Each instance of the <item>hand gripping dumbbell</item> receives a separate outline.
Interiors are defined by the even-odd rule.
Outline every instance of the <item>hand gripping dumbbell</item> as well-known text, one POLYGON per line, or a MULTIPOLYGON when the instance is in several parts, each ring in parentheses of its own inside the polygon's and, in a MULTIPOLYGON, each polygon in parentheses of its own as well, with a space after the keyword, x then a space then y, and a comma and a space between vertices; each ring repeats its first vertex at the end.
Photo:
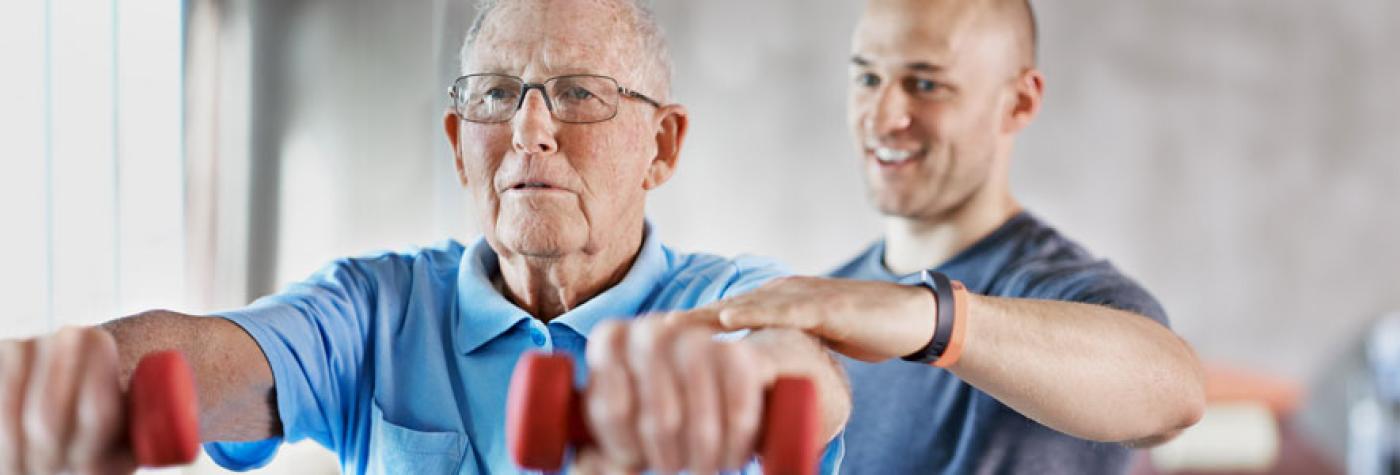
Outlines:
MULTIPOLYGON (((567 448, 591 446, 594 442, 583 415, 581 396, 574 388, 572 359, 566 355, 531 352, 524 355, 515 368, 510 385, 507 406, 507 442, 511 456, 519 466, 530 470, 556 471, 561 468, 567 448)), ((779 377, 766 394, 757 451, 766 475, 809 475, 816 472, 819 444, 820 416, 814 384, 806 378, 779 377)))
POLYGON ((179 351, 164 351, 145 355, 138 364, 131 378, 127 398, 128 435, 130 447, 138 464, 143 467, 153 468, 189 464, 196 458, 199 448, 198 409, 192 371, 179 351))

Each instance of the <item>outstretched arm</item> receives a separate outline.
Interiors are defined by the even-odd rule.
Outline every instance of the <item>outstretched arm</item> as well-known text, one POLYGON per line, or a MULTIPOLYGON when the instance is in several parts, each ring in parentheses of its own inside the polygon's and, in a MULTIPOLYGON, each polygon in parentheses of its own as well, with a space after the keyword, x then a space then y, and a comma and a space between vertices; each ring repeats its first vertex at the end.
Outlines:
MULTIPOLYGON (((1163 442, 1200 419, 1204 408, 1204 373, 1190 346, 1166 327, 1145 317, 1100 305, 1055 301, 988 297, 968 293, 963 356, 949 370, 968 383, 1045 426, 1085 439, 1147 445, 1163 442)), ((711 322, 730 329, 784 327, 804 330, 825 340, 832 348, 857 359, 879 361, 916 352, 930 341, 938 317, 935 298, 927 289, 890 283, 788 276, 750 293, 675 317, 711 322)))

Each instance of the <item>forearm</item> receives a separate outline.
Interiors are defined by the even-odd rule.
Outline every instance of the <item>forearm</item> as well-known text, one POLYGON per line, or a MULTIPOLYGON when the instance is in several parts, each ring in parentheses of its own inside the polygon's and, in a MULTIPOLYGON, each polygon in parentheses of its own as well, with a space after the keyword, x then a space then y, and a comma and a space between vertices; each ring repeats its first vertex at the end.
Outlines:
POLYGON ((773 363, 774 374, 788 376, 801 375, 812 379, 816 387, 822 410, 822 441, 830 441, 841 431, 849 417, 851 409, 850 387, 844 371, 834 357, 818 339, 798 330, 782 328, 769 328, 752 331, 744 340, 773 363))
POLYGON ((271 370, 257 343, 240 328, 224 319, 195 317, 168 311, 151 311, 112 321, 101 326, 116 339, 119 354, 122 386, 126 385, 141 357, 151 352, 174 349, 184 353, 194 373, 199 404, 202 440, 209 441, 261 440, 281 433, 276 410, 271 370))
POLYGON ((1052 428, 1086 439, 1121 442, 1156 439, 1193 424, 1200 418, 1204 403, 1203 371, 1189 346, 1165 327, 1141 316, 1103 306, 1055 301, 995 298, 969 294, 967 328, 963 356, 951 369, 960 378, 1030 418, 1052 428))

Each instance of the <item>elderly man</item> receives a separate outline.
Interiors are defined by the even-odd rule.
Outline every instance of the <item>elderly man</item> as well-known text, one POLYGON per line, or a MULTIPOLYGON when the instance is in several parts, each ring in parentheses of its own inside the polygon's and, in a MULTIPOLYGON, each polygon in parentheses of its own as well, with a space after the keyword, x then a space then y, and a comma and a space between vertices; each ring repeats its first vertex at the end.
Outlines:
MULTIPOLYGON (((684 107, 667 102, 669 67, 663 39, 648 11, 630 2, 526 0, 484 4, 462 48, 462 75, 452 86, 453 105, 444 118, 459 180, 480 200, 483 237, 466 246, 451 242, 425 249, 340 260, 298 285, 246 307, 207 319, 158 310, 88 329, 68 329, 50 337, 0 344, 0 473, 52 473, 60 471, 131 471, 132 463, 119 435, 121 388, 138 358, 156 349, 181 348, 195 369, 205 449, 224 468, 247 469, 268 462, 283 440, 312 439, 338 453, 344 472, 436 474, 517 472, 506 456, 503 415, 509 375, 522 352, 541 348, 587 360, 586 410, 598 447, 577 457, 581 468, 705 472, 744 467, 752 459, 765 385, 780 374, 806 375, 817 383, 824 411, 822 440, 833 440, 850 408, 839 366, 816 340, 796 330, 755 331, 736 341, 716 341, 712 329, 632 316, 686 309, 745 292, 781 274, 771 262, 678 253, 660 244, 644 220, 646 194, 671 178, 688 125, 684 107)), ((829 472, 839 456, 840 439, 834 439, 824 460, 829 472)))
POLYGON ((1149 445, 1166 439, 1198 420, 1205 405, 1202 370, 1190 347, 1168 329, 1165 312, 1146 290, 1024 210, 1008 186, 1014 137, 1038 115, 1044 80, 1035 63, 1035 24, 1027 0, 870 0, 852 40, 848 116, 874 206, 887 218, 883 238, 832 274, 837 277, 907 284, 791 278, 685 316, 719 322, 732 328, 786 326, 811 330, 844 354, 855 405, 845 435, 847 455, 843 465, 849 473, 1062 473, 1069 474, 1124 473, 1130 461, 1128 445, 1149 445))

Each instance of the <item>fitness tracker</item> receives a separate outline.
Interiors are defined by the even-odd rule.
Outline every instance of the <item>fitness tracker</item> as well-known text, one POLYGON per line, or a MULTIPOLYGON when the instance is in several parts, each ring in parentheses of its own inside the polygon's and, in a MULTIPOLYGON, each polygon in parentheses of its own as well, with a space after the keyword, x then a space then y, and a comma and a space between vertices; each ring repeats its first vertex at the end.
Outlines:
POLYGON ((921 274, 921 280, 919 284, 929 289, 934 295, 936 299, 936 326, 931 340, 922 349, 901 358, 906 361, 928 364, 934 362, 944 355, 952 339, 955 320, 954 299, 951 280, 944 274, 928 270, 924 270, 921 274))

